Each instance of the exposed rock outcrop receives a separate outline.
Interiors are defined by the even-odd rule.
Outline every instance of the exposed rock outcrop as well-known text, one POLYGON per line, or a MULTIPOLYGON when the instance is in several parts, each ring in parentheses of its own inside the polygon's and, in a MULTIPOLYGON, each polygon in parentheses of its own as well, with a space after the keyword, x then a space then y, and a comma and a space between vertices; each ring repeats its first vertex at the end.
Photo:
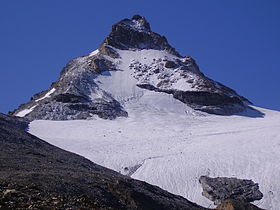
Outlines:
POLYGON ((202 195, 203 195, 212 201, 217 205, 229 199, 240 201, 247 203, 253 202, 253 201, 262 199, 263 195, 260 191, 259 188, 258 184, 253 182, 252 180, 249 180, 233 178, 222 177, 212 178, 205 176, 201 176, 199 180, 199 181, 202 186, 203 190, 202 195))
POLYGON ((105 119, 113 119, 117 117, 126 117, 127 113, 118 101, 114 99, 111 95, 98 87, 94 80, 98 74, 106 70, 115 68, 112 63, 101 56, 89 56, 87 57, 81 57, 73 60, 67 64, 61 72, 60 79, 56 82, 46 91, 34 95, 29 103, 21 105, 17 110, 10 113, 14 115, 22 116, 22 111, 27 113, 23 113, 23 116, 30 120, 38 119, 53 120, 63 120, 84 119, 88 119, 95 115, 105 119))
POLYGON ((106 46, 108 45, 118 49, 125 50, 153 49, 158 50, 165 50, 176 56, 181 57, 179 53, 172 47, 169 44, 166 38, 152 31, 150 25, 145 18, 139 15, 135 15, 130 19, 126 18, 117 23, 112 26, 112 30, 108 37, 104 40, 101 46, 106 46))

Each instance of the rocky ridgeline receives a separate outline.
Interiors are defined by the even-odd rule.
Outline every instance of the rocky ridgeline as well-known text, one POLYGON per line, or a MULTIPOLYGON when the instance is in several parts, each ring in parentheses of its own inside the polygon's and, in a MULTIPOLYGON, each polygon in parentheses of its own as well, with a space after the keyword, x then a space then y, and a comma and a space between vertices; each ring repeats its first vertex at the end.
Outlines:
POLYGON ((82 119, 88 119, 95 115, 105 119, 113 119, 117 117, 127 117, 128 113, 120 102, 114 98, 112 94, 101 88, 97 81, 99 75, 103 72, 117 71, 121 74, 124 69, 119 69, 118 63, 123 61, 118 51, 123 50, 128 50, 133 52, 145 49, 150 49, 167 52, 174 59, 161 58, 149 65, 144 66, 141 63, 133 62, 129 64, 134 77, 138 82, 138 87, 150 91, 163 92, 173 95, 174 98, 197 110, 213 114, 217 114, 226 115, 241 112, 249 108, 246 104, 251 102, 239 95, 233 90, 217 82, 206 77, 199 69, 194 59, 189 56, 183 57, 169 44, 166 38, 152 31, 150 25, 143 16, 136 15, 129 19, 125 19, 113 25, 111 33, 105 39, 97 50, 87 55, 73 59, 62 69, 59 79, 51 85, 49 89, 34 95, 28 103, 22 105, 17 109, 9 113, 10 114, 26 118, 30 120, 38 119, 59 120, 82 119), (191 90, 182 90, 172 86, 181 78, 186 86, 190 86, 191 90), (159 82, 155 85, 151 83, 150 78, 156 76, 159 82))
POLYGON ((212 178, 205 176, 201 176, 199 181, 202 186, 203 190, 202 195, 214 202, 215 205, 219 205, 223 203, 225 206, 225 201, 230 200, 234 200, 230 202, 235 204, 237 200, 244 203, 249 203, 258 200, 262 199, 263 195, 260 191, 257 183, 255 183, 251 180, 240 179, 234 178, 220 177, 212 178))
POLYGON ((179 53, 172 47, 169 44, 166 38, 152 31, 150 25, 145 18, 139 15, 135 15, 130 19, 124 19, 117 23, 112 26, 112 30, 108 37, 104 41, 101 46, 102 48, 106 46, 111 46, 115 48, 123 50, 127 50, 136 49, 136 50, 143 49, 147 49, 164 50, 176 56, 181 57, 179 53))

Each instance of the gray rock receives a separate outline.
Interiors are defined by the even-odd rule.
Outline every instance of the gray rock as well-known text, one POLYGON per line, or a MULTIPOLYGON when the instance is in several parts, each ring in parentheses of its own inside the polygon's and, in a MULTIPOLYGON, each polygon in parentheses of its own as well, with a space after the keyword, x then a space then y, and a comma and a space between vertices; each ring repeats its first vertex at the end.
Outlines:
POLYGON ((21 110, 31 109, 33 110, 24 117, 30 120, 42 119, 47 120, 65 120, 88 119, 96 115, 105 119, 114 119, 117 117, 127 117, 127 113, 118 101, 113 98, 110 94, 99 88, 99 87, 95 82, 95 78, 101 73, 109 69, 116 70, 112 63, 101 56, 87 56, 74 59, 67 64, 62 71, 59 80, 53 84, 49 89, 33 96, 30 102, 22 105, 17 109, 9 113, 16 116, 21 110), (55 91, 47 97, 44 96, 53 89, 55 89, 55 91))
POLYGON ((212 178, 205 176, 201 176, 199 180, 199 181, 202 186, 203 190, 202 195, 213 201, 215 205, 221 204, 223 202, 229 199, 238 200, 246 202, 253 202, 253 201, 262 199, 263 195, 260 191, 257 183, 255 183, 251 180, 232 178, 222 177, 212 178))
POLYGON ((138 87, 152 91, 158 92, 162 92, 172 94, 174 98, 179 100, 184 103, 196 110, 206 112, 210 114, 225 115, 229 115, 235 113, 242 112, 245 108, 242 100, 238 97, 231 97, 226 94, 222 93, 209 92, 203 91, 183 91, 171 89, 162 89, 149 84, 137 84, 138 87))
POLYGON ((165 64, 165 67, 168 68, 175 68, 177 66, 175 62, 171 61, 167 61, 165 64))
POLYGON ((139 15, 135 15, 130 19, 124 19, 117 23, 112 26, 112 30, 108 37, 105 39, 101 45, 101 47, 104 45, 109 45, 119 49, 125 50, 134 49, 148 49, 165 50, 177 56, 181 57, 179 53, 171 46, 169 44, 166 38, 156 33, 151 31, 150 25, 145 18, 139 15))

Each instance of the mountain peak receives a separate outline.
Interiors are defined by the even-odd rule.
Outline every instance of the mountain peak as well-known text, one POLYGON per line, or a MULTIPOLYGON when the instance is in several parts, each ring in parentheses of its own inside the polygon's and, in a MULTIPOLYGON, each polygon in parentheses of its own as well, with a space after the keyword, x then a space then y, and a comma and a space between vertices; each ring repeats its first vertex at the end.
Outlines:
POLYGON ((135 15, 130 19, 126 18, 119 22, 118 24, 123 24, 132 29, 133 30, 143 32, 151 32, 150 24, 149 23, 145 18, 145 17, 139 15, 135 15))
POLYGON ((106 37, 101 46, 101 48, 108 45, 118 49, 124 50, 151 49, 160 50, 164 50, 176 56, 181 57, 177 51, 170 45, 165 37, 159 34, 152 31, 149 22, 142 16, 138 15, 134 15, 131 19, 126 18, 113 25, 111 33, 106 37))
POLYGON ((31 120, 38 119, 60 120, 83 119, 90 119, 96 115, 105 119, 114 119, 118 117, 127 117, 136 110, 128 108, 134 103, 141 111, 146 111, 144 107, 155 106, 160 109, 176 110, 181 113, 188 113, 201 114, 197 112, 226 115, 245 111, 249 107, 245 104, 249 101, 238 94, 233 90, 205 76, 200 70, 194 59, 188 56, 184 58, 170 45, 165 37, 152 31, 150 25, 145 18, 139 15, 135 15, 130 19, 124 19, 113 25, 111 33, 105 39, 99 48, 93 52, 70 61, 63 69, 58 80, 47 90, 34 95, 28 103, 22 105, 17 109, 10 113, 17 116, 26 117, 31 120), (170 94, 179 103, 179 107, 169 98, 170 94), (158 104, 162 100, 166 102, 158 104))

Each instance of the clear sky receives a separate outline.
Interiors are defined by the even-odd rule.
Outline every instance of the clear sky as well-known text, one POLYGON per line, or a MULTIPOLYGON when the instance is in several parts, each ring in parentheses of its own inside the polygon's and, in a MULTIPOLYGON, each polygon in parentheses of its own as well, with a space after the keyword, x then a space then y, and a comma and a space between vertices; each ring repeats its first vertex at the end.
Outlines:
POLYGON ((202 72, 211 78, 227 85, 249 99, 256 105, 272 109, 280 110, 280 14, 280 0, 236 0, 232 1, 218 0, 175 0, 171 1, 155 0, 143 0, 139 1, 127 0, 96 1, 92 0, 0 0, 0 60, 1 64, 0 87, 0 112, 6 112, 15 108, 20 104, 28 101, 32 95, 46 89, 57 79, 62 68, 71 59, 89 53, 97 48, 110 31, 111 25, 126 17, 130 17, 134 14, 139 14, 145 17, 151 23, 152 30, 166 36, 170 44, 174 47, 183 55, 190 55, 196 60, 202 72))

